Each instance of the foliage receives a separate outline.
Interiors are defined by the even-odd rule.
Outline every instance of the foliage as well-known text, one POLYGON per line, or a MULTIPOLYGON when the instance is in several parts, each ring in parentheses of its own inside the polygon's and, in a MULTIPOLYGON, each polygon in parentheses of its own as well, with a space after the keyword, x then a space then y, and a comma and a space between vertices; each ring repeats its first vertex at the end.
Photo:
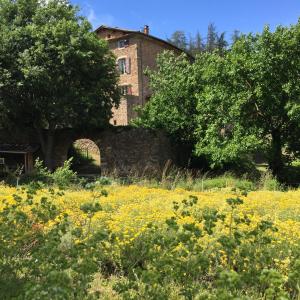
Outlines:
MULTIPOLYGON (((193 145, 195 155, 207 158, 212 168, 219 168, 237 161, 249 160, 257 150, 265 152, 267 157, 270 170, 280 181, 284 181, 284 164, 299 156, 299 111, 300 87, 298 79, 300 63, 299 57, 300 31, 300 21, 295 25, 284 27, 280 26, 273 32, 267 27, 259 34, 239 35, 229 51, 215 51, 202 53, 196 57, 195 63, 190 65, 184 56, 176 57, 171 54, 163 54, 158 61, 158 70, 150 73, 150 84, 154 92, 151 100, 141 111, 137 124, 155 128, 163 128, 169 133, 174 135, 179 139, 187 141, 193 145)), ((211 25, 211 33, 209 37, 212 41, 216 39, 215 29, 211 25)), ((224 43, 224 35, 219 37, 224 43)))
MULTIPOLYGON (((175 216, 166 220, 166 231, 161 231, 160 227, 154 226, 150 223, 143 235, 132 244, 128 245, 122 257, 126 260, 121 263, 129 275, 129 282, 117 284, 116 289, 129 299, 138 299, 142 297, 153 299, 168 299, 169 289, 172 283, 180 287, 179 294, 185 299, 193 299, 198 297, 205 299, 234 299, 240 295, 242 299, 246 299, 247 290, 250 286, 257 291, 257 296, 260 294, 267 299, 288 299, 288 294, 284 287, 286 280, 284 275, 272 268, 274 264, 273 258, 277 250, 269 246, 272 242, 272 232, 276 232, 277 228, 271 222, 262 220, 251 229, 251 221, 247 215, 239 216, 236 209, 244 202, 239 198, 233 198, 226 200, 231 209, 227 217, 214 209, 207 209, 200 212, 192 209, 197 202, 196 196, 180 203, 174 202, 175 216), (220 223, 229 230, 226 234, 215 237, 214 241, 208 244, 204 241, 213 237, 220 223), (147 287, 141 295, 140 286, 147 287), (132 254, 143 253, 143 256, 138 256, 132 254), (131 252, 131 256, 125 256, 131 252), (259 249, 255 248, 259 245, 259 249)), ((297 293, 297 287, 293 286, 293 291, 297 293)))
POLYGON ((0 98, 1 126, 8 127, 9 125, 34 128, 38 134, 47 167, 52 169, 52 154, 55 134, 57 129, 74 127, 79 128, 90 126, 104 127, 111 116, 112 106, 118 102, 117 76, 115 70, 115 60, 104 40, 100 40, 91 30, 91 26, 87 20, 79 15, 78 8, 73 6, 66 0, 32 0, 28 1, 22 0, 13 1, 7 0, 0 0, 0 7, 0 98))
POLYGON ((259 185, 260 189, 265 190, 271 190, 269 191, 279 190, 283 188, 283 187, 277 179, 272 174, 272 173, 267 171, 267 172, 262 175, 260 180, 259 185))
POLYGON ((240 83, 234 78, 236 74, 232 71, 233 65, 226 59, 229 55, 222 57, 215 53, 213 54, 206 54, 199 57, 194 66, 196 74, 200 74, 202 81, 202 86, 197 93, 197 125, 195 129, 195 134, 197 135, 196 152, 199 155, 204 155, 209 158, 212 167, 218 167, 228 163, 233 163, 234 161, 243 157, 247 161, 247 155, 257 149, 260 144, 260 140, 257 135, 257 128, 244 126, 243 121, 246 120, 246 112, 241 107, 243 100, 248 95, 246 91, 243 99, 234 85, 240 83))
POLYGON ((73 183, 77 183, 75 182, 78 181, 77 174, 76 172, 72 171, 71 166, 72 162, 72 158, 69 158, 71 159, 65 161, 63 166, 62 167, 58 167, 51 175, 51 177, 53 181, 54 184, 61 188, 65 188, 69 186, 73 183))
POLYGON ((217 164, 251 151, 261 144, 267 149, 269 165, 274 175, 282 178, 283 164, 283 152, 288 146, 291 151, 298 150, 290 144, 290 140, 294 140, 299 132, 299 117, 298 113, 299 99, 299 83, 296 79, 299 72, 299 61, 300 23, 289 27, 279 27, 272 33, 267 26, 261 34, 242 36, 236 41, 231 50, 224 58, 216 55, 204 56, 200 58, 195 65, 196 73, 203 74, 203 89, 199 91, 197 98, 198 142, 196 148, 198 154, 204 153, 212 155, 211 160, 217 164))
POLYGON ((84 165, 89 165, 93 166, 95 164, 95 160, 90 156, 87 156, 87 154, 83 153, 84 152, 80 149, 76 147, 73 146, 75 145, 72 145, 67 155, 73 158, 73 165, 77 166, 84 165))
MULTIPOLYGON (((93 279, 92 275, 98 268, 96 261, 102 253, 92 251, 96 246, 104 251, 105 247, 103 243, 108 234, 102 229, 95 230, 91 236, 91 231, 73 227, 66 213, 62 214, 53 203, 54 199, 63 195, 52 190, 41 196, 39 200, 35 199, 37 191, 33 190, 22 190, 13 195, 14 205, 4 200, 0 216, 1 255, 0 262, 1 275, 0 284, 0 294, 2 299, 16 298, 29 299, 94 299, 93 295, 89 293, 89 284, 93 279)), ((93 211, 82 209, 82 213, 85 214, 88 222, 92 219, 96 211, 102 210, 95 198, 93 211)))
POLYGON ((91 186, 89 190, 77 192, 68 191, 64 193, 48 190, 0 188, 0 235, 2 242, 0 249, 1 288, 0 293, 1 298, 21 297, 25 299, 91 299, 95 297, 105 298, 104 290, 95 288, 93 281, 97 273, 106 278, 113 276, 115 292, 106 298, 114 299, 116 295, 123 299, 213 299, 297 299, 299 295, 299 224, 299 206, 297 192, 281 193, 257 193, 246 196, 217 193, 200 193, 195 196, 188 196, 189 192, 181 190, 175 192, 131 186, 127 187, 108 186, 108 193, 99 186, 91 186), (295 212, 294 217, 286 212, 286 207, 295 212))
POLYGON ((140 117, 133 121, 135 125, 153 128, 163 128, 174 137, 177 137, 177 140, 191 140, 193 133, 195 117, 195 93, 193 83, 193 79, 190 75, 192 71, 192 66, 187 56, 183 54, 178 57, 173 52, 165 52, 159 56, 157 61, 158 67, 158 71, 148 71, 148 75, 150 79, 150 83, 153 94, 151 100, 140 111, 140 117))
POLYGON ((22 177, 21 183, 24 184, 34 185, 49 186, 55 186, 61 188, 59 189, 64 189, 71 186, 75 184, 79 185, 80 181, 78 177, 77 178, 77 173, 73 171, 71 167, 72 165, 72 158, 65 161, 63 166, 58 168, 54 172, 50 172, 47 167, 44 167, 43 162, 38 158, 35 162, 35 164, 33 172, 22 177))
MULTIPOLYGON (((209 23, 207 30, 207 36, 205 40, 200 36, 199 30, 194 36, 190 35, 188 38, 185 32, 181 30, 177 30, 172 34, 170 38, 167 39, 170 43, 181 49, 189 52, 190 54, 195 55, 199 54, 203 52, 212 52, 216 50, 221 54, 225 53, 229 45, 225 37, 225 32, 218 33, 216 27, 213 23, 209 23)), ((233 35, 233 41, 238 40, 238 33, 236 30, 233 35)))

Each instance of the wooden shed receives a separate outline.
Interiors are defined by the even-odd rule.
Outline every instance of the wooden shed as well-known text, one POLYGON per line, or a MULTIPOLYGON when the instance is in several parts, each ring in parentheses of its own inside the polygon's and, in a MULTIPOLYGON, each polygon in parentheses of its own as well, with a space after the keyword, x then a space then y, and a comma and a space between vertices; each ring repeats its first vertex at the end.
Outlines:
POLYGON ((21 168, 23 167, 23 173, 30 173, 34 167, 34 163, 33 154, 38 150, 39 146, 30 144, 6 144, 2 143, 0 146, 0 171, 4 172, 8 170, 16 170, 18 167, 21 168))

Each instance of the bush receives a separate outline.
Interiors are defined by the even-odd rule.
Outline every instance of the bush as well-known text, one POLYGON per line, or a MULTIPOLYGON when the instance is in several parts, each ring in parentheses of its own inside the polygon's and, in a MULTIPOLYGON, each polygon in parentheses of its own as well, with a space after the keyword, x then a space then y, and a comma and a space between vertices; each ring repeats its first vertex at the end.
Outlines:
POLYGON ((75 184, 80 184, 80 181, 78 177, 76 172, 72 171, 71 167, 72 163, 72 158, 64 162, 64 166, 57 168, 52 174, 45 166, 44 168, 43 163, 39 158, 36 159, 34 169, 32 173, 28 174, 22 176, 21 181, 22 184, 31 184, 34 182, 44 185, 49 186, 53 185, 63 189, 63 188, 67 188, 75 184))
MULTIPOLYGON (((93 280, 93 276, 98 270, 98 262, 106 250, 104 240, 108 240, 108 233, 100 227, 91 234, 91 228, 87 227, 83 230, 79 227, 75 227, 70 222, 66 213, 60 211, 53 203, 53 198, 62 196, 49 189, 48 196, 43 196, 37 201, 32 200, 36 193, 35 189, 20 191, 13 196, 13 205, 7 201, 0 213, 0 237, 1 241, 0 254, 0 299, 94 299, 98 298, 90 292, 90 284, 93 280)), ((95 201, 87 207, 83 207, 82 211, 85 215, 88 223, 102 207, 95 201)))
MULTIPOLYGON (((108 282, 112 275, 116 299, 209 299, 213 300, 242 299, 299 299, 300 249, 296 230, 293 235, 294 239, 280 239, 277 225, 267 218, 257 218, 251 211, 243 210, 244 200, 238 194, 226 200, 226 207, 219 209, 212 207, 198 206, 198 197, 192 196, 184 200, 173 202, 173 209, 161 223, 156 222, 156 215, 146 221, 132 220, 143 226, 130 234, 129 230, 119 231, 116 225, 112 226, 109 201, 100 201, 107 195, 106 191, 93 187, 85 194, 90 196, 77 206, 71 203, 76 213, 72 218, 72 212, 63 211, 56 204, 61 205, 64 192, 57 192, 53 189, 37 193, 38 185, 31 184, 30 189, 17 189, 15 194, 6 198, 1 204, 0 215, 0 299, 104 299, 102 289, 98 289, 99 295, 91 287, 95 277, 99 272, 108 282)), ((138 199, 134 199, 136 206, 129 205, 126 209, 116 208, 118 217, 122 222, 122 213, 139 209, 138 199)))
POLYGON ((261 176, 259 184, 259 188, 263 190, 267 190, 272 191, 282 190, 283 188, 279 181, 278 181, 276 177, 274 177, 270 171, 267 171, 261 176))
POLYGON ((34 181, 37 182, 39 182, 45 184, 51 184, 52 182, 51 176, 51 172, 43 165, 43 161, 38 158, 35 161, 34 168, 32 172, 28 174, 23 175, 21 179, 21 183, 24 184, 28 184, 34 181))
MULTIPOLYGON (((229 210, 226 215, 215 209, 196 210, 194 207, 198 200, 195 196, 180 203, 174 201, 174 216, 168 219, 164 227, 149 223, 144 233, 131 243, 124 246, 120 255, 120 263, 127 280, 116 283, 115 288, 125 299, 167 299, 174 287, 178 289, 178 298, 189 299, 290 299, 291 295, 295 300, 299 295, 299 289, 296 283, 288 286, 288 282, 294 282, 299 268, 296 257, 294 261, 294 271, 287 276, 285 272, 277 267, 276 261, 284 260, 285 253, 279 252, 274 245, 277 228, 270 220, 262 220, 257 223, 252 221, 250 216, 239 214, 239 207, 244 202, 239 197, 228 199, 229 210)), ((294 252, 297 257, 300 253, 294 252)))
POLYGON ((50 173, 50 177, 52 180, 54 185, 56 185, 61 188, 66 188, 74 184, 78 183, 78 179, 77 174, 76 172, 72 171, 71 166, 72 162, 72 158, 68 159, 70 160, 65 161, 63 166, 58 168, 51 174, 50 173))

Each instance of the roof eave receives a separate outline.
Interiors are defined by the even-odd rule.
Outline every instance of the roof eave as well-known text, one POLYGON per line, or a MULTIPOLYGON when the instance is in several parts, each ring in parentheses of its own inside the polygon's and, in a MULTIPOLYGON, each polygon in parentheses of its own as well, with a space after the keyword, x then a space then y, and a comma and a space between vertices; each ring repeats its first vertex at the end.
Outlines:
MULTIPOLYGON (((110 27, 103 25, 102 25, 96 29, 95 32, 97 32, 102 29, 114 30, 123 32, 127 32, 129 36, 129 34, 136 34, 140 35, 144 37, 148 37, 149 38, 160 42, 166 44, 179 51, 186 54, 189 58, 194 59, 194 56, 187 52, 187 51, 180 48, 170 43, 169 42, 159 38, 152 35, 146 34, 140 31, 135 31, 118 28, 110 27)), ((116 40, 124 38, 126 36, 121 36, 123 37, 118 37, 110 40, 116 40)))

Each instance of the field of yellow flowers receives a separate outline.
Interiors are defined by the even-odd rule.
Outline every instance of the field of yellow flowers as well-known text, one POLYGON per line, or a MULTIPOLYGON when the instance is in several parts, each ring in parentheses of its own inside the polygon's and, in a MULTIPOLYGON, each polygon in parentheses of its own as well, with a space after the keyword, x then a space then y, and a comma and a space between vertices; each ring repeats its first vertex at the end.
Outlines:
MULTIPOLYGON (((96 213, 92 221, 94 226, 105 224, 111 231, 121 235, 125 239, 131 239, 139 235, 146 227, 149 222, 162 223, 173 215, 173 202, 180 201, 187 198, 191 195, 198 197, 197 207, 201 208, 208 207, 214 208, 226 212, 228 208, 225 200, 237 195, 229 191, 215 192, 200 192, 188 191, 181 189, 169 190, 132 185, 130 186, 107 186, 105 188, 108 193, 107 197, 101 197, 101 194, 96 190, 65 191, 62 195, 57 196, 53 199, 53 203, 70 217, 75 224, 82 225, 85 223, 85 216, 80 208, 84 203, 94 201, 99 201, 103 209, 96 213)), ((274 191, 257 191, 248 193, 246 196, 239 196, 245 201, 239 208, 239 213, 246 213, 251 215, 252 219, 258 221, 262 219, 273 221, 278 228, 283 242, 287 239, 292 242, 300 240, 300 190, 286 192, 274 191)), ((14 202, 12 195, 16 192, 16 188, 0 187, 0 210, 3 199, 14 202)), ((47 196, 47 192, 39 191, 36 197, 47 196)))
MULTIPOLYGON (((106 277, 117 276, 117 283, 108 299, 170 299, 170 293, 175 293, 174 299, 231 299, 297 299, 300 295, 300 190, 283 192, 277 191, 258 191, 242 194, 227 190, 216 192, 197 192, 180 189, 170 190, 134 185, 124 186, 116 185, 94 187, 90 189, 60 191, 52 189, 37 189, 32 192, 24 188, 18 189, 0 185, 0 230, 3 246, 0 250, 4 259, 0 260, 0 271, 6 270, 10 279, 12 271, 7 271, 12 264, 16 264, 16 273, 12 285, 20 288, 20 294, 27 290, 29 299, 46 294, 45 290, 56 299, 55 292, 62 288, 72 298, 84 298, 85 294, 75 295, 76 289, 90 293, 89 286, 95 274, 103 273, 106 277), (32 285, 18 283, 25 275, 28 276, 27 282, 32 281, 32 285), (36 285, 44 279, 44 284, 36 285), (32 263, 28 268, 30 259, 32 263)), ((7 287, 8 279, 6 278, 2 284, 7 287)), ((7 296, 10 292, 2 295, 7 296)))
MULTIPOLYGON (((122 236, 123 242, 133 239, 146 229, 148 223, 153 222, 158 224, 163 223, 173 215, 173 203, 187 198, 191 195, 198 197, 198 208, 210 207, 226 212, 228 209, 225 199, 237 196, 230 191, 214 192, 192 192, 181 189, 169 190, 132 185, 130 186, 109 186, 105 188, 108 193, 105 198, 96 190, 65 191, 62 195, 56 196, 53 202, 60 210, 67 214, 76 225, 84 225, 86 222, 86 217, 80 208, 84 203, 92 201, 99 201, 103 209, 96 213, 92 221, 95 227, 105 225, 110 230, 118 235, 122 236)), ((287 240, 292 243, 298 242, 300 238, 300 190, 283 192, 275 191, 259 191, 251 192, 245 196, 239 196, 245 201, 239 208, 239 214, 245 213, 249 214, 256 223, 263 219, 272 221, 278 227, 280 236, 283 243, 287 240)), ((3 199, 7 200, 14 204, 12 195, 17 192, 15 188, 3 187, 0 190, 0 210, 3 199)), ((36 198, 43 196, 44 191, 39 191, 36 198)))

